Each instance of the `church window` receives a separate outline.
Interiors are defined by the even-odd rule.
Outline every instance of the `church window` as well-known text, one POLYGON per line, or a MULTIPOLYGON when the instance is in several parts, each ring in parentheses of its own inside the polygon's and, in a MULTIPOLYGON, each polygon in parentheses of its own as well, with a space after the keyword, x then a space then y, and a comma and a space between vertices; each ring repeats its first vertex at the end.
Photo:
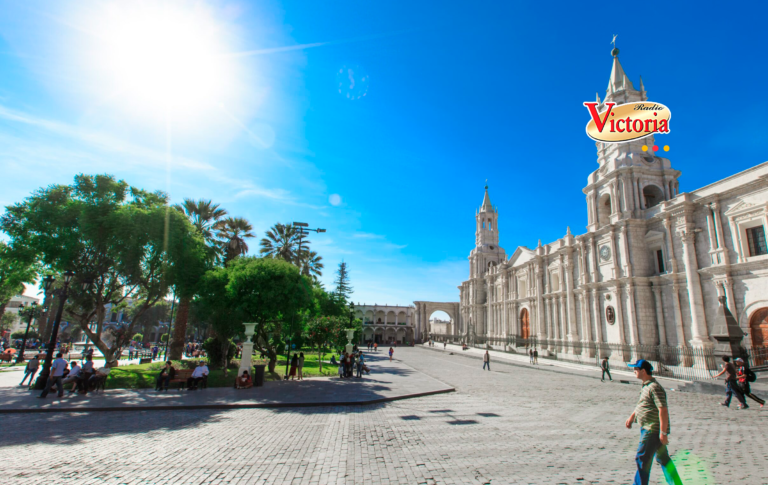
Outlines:
POLYGON ((482 228, 485 229, 485 221, 483 221, 482 224, 482 228))
POLYGON ((664 196, 661 189, 655 185, 648 185, 643 188, 642 194, 645 200, 645 208, 649 208, 654 206, 658 204, 664 200, 664 196))
POLYGON ((492 227, 492 222, 489 218, 488 223, 488 228, 491 232, 493 230, 492 227))
POLYGON ((750 256, 764 255, 768 253, 765 236, 764 227, 762 225, 746 229, 746 231, 750 256))
POLYGON ((611 203, 611 198, 609 194, 603 194, 599 200, 598 205, 598 222, 599 226, 603 226, 610 223, 610 216, 612 212, 611 203))
POLYGON ((665 269, 664 266, 664 262, 663 253, 661 249, 659 249, 655 251, 656 254, 657 270, 659 274, 664 273, 665 269))

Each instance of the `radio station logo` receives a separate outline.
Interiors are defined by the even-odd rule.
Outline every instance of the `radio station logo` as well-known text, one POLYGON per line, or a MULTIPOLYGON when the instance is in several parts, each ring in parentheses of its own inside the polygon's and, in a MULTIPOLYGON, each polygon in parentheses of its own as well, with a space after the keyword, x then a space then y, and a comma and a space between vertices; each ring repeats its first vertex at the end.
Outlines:
POLYGON ((603 104, 607 109, 601 113, 597 112, 598 102, 584 102, 583 104, 588 110, 592 119, 586 124, 586 132, 589 137, 597 141, 607 143, 617 143, 644 138, 656 134, 666 134, 670 132, 669 125, 671 114, 669 108, 662 104, 645 102, 632 102, 620 105, 610 102, 603 104))

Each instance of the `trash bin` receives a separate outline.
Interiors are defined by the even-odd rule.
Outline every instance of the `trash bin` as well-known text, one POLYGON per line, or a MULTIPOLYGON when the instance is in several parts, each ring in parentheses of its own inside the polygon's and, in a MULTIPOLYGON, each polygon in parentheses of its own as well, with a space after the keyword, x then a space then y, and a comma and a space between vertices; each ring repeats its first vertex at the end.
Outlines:
POLYGON ((254 387, 258 387, 263 386, 264 382, 265 371, 266 365, 254 365, 254 377, 253 381, 254 387))

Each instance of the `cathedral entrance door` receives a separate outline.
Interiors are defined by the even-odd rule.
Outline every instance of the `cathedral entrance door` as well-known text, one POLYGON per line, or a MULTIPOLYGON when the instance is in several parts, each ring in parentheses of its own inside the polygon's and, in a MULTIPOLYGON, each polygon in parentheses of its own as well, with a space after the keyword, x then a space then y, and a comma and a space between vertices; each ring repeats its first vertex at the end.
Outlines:
POLYGON ((530 322, 528 310, 524 308, 521 312, 520 317, 521 325, 521 329, 520 334, 523 339, 530 339, 530 322))
POLYGON ((768 308, 760 308, 752 316, 750 320, 750 334, 752 342, 752 346, 755 350, 754 362, 756 366, 763 365, 766 359, 764 353, 757 349, 768 347, 768 308))

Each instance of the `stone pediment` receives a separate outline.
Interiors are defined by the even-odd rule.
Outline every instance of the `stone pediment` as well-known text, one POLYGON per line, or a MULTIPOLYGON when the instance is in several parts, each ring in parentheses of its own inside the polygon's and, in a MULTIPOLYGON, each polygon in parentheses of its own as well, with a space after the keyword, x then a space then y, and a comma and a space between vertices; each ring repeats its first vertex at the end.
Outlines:
POLYGON ((536 254, 533 250, 531 250, 524 246, 519 246, 510 258, 508 264, 513 267, 522 265, 528 262, 534 258, 536 254))

